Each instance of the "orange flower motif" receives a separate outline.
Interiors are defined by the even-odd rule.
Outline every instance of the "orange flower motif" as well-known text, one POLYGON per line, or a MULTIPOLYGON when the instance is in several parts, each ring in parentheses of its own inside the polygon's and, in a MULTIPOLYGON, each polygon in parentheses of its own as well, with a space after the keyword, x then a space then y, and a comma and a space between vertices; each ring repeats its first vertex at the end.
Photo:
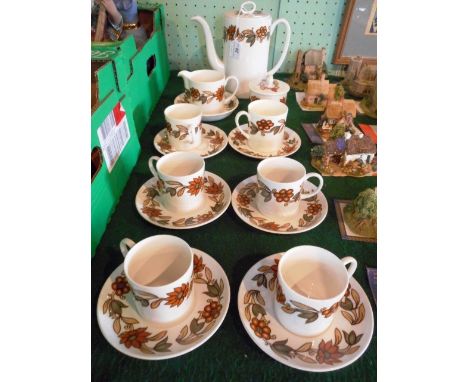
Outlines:
POLYGON ((166 303, 165 305, 170 305, 170 307, 179 306, 181 305, 184 300, 189 294, 190 292, 189 283, 185 283, 180 286, 181 287, 177 287, 173 290, 174 291, 167 294, 166 303))
POLYGON ((204 183, 203 178, 202 176, 195 178, 191 181, 189 182, 188 189, 188 193, 194 196, 198 195, 198 194, 203 188, 204 183))
POLYGON ((322 209, 322 205, 320 204, 309 204, 307 208, 307 213, 311 215, 317 215, 322 209))
POLYGON ((292 152, 295 148, 295 145, 284 145, 282 149, 283 152, 286 153, 292 152))
POLYGON ((329 308, 328 309, 326 308, 321 309, 321 311, 322 315, 326 318, 330 317, 338 308, 339 304, 339 302, 338 302, 334 304, 329 308))
POLYGON ((222 193, 223 187, 223 186, 220 181, 218 184, 214 182, 207 186, 205 186, 205 189, 206 193, 210 194, 214 194, 214 195, 222 193))
POLYGON ((266 36, 268 32, 268 30, 266 26, 262 26, 256 30, 256 34, 260 39, 264 39, 266 36))
POLYGON ((118 276, 112 284, 112 288, 115 292, 116 295, 120 297, 121 296, 128 293, 130 291, 130 287, 127 281, 125 276, 118 276))
POLYGON ((250 199, 247 195, 243 194, 238 194, 237 199, 237 201, 240 205, 245 206, 249 205, 250 201, 250 199))
POLYGON ((223 143, 224 139, 219 133, 220 132, 216 132, 214 137, 211 138, 209 142, 214 145, 218 145, 223 143))
POLYGON ((227 33, 227 39, 230 40, 234 40, 234 36, 236 32, 236 27, 234 25, 230 25, 227 29, 226 35, 227 33))
POLYGON ((160 141, 162 142, 159 142, 159 147, 164 151, 170 151, 172 150, 172 146, 168 143, 164 141, 160 141))
POLYGON ((286 97, 282 97, 280 100, 280 102, 284 103, 285 105, 286 103, 286 97))
POLYGON ((267 340, 271 339, 271 329, 268 325, 266 321, 264 319, 260 319, 260 320, 255 317, 251 320, 250 326, 254 331, 255 335, 260 338, 267 340))
POLYGON ((199 257, 195 254, 194 253, 193 268, 194 266, 193 271, 194 273, 198 273, 202 271, 205 267, 205 263, 204 265, 203 262, 202 256, 199 257))
POLYGON ((293 190, 291 189, 280 189, 282 190, 273 193, 275 197, 277 202, 289 202, 289 201, 293 196, 293 190))
POLYGON ((251 97, 250 95, 250 101, 253 101, 261 99, 257 97, 252 95, 251 97))
POLYGON ((222 101, 224 97, 224 93, 225 89, 224 86, 222 86, 216 90, 215 95, 215 96, 218 101, 222 101))
POLYGON ((331 340, 326 342, 322 339, 319 346, 317 353, 316 359, 320 364, 325 363, 331 365, 340 362, 339 358, 343 356, 339 351, 338 346, 334 345, 331 340))
POLYGON ((267 120, 263 119, 258 121, 257 120, 256 124, 259 130, 263 130, 264 131, 268 130, 275 125, 274 124, 271 120, 267 120))
POLYGON ((125 345, 127 348, 134 347, 140 349, 141 345, 147 342, 147 337, 151 334, 145 330, 148 328, 139 328, 134 330, 126 331, 119 335, 120 339, 120 343, 125 345))
POLYGON ((212 212, 208 212, 208 213, 196 216, 198 217, 196 218, 199 223, 204 222, 212 218, 213 217, 213 213, 212 212))
POLYGON ((198 99, 200 95, 200 93, 198 89, 194 88, 190 88, 190 93, 192 98, 194 99, 198 99))
POLYGON ((156 218, 162 215, 162 211, 160 209, 152 207, 144 206, 141 211, 149 217, 154 218, 156 218))

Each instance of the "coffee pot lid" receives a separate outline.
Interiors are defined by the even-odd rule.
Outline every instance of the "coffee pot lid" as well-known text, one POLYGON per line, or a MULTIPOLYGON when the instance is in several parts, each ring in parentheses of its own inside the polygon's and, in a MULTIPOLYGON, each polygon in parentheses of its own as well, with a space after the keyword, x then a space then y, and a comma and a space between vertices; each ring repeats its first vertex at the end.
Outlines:
POLYGON ((275 79, 271 76, 268 78, 257 79, 249 82, 249 86, 250 90, 260 94, 267 95, 277 95, 289 93, 290 87, 286 82, 279 80, 275 79))
POLYGON ((269 14, 262 11, 257 11, 256 8, 256 4, 252 1, 247 1, 243 3, 242 3, 240 7, 240 10, 232 10, 225 13, 225 16, 229 17, 250 18, 258 18, 270 16, 269 14))

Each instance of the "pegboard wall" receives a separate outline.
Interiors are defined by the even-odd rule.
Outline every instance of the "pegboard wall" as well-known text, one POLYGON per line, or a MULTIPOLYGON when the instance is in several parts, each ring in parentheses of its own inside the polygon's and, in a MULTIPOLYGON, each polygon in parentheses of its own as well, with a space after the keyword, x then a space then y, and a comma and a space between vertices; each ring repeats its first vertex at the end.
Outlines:
MULTIPOLYGON (((209 1, 205 0, 185 1, 174 0, 164 2, 166 15, 166 35, 170 68, 174 70, 193 70, 210 67, 207 59, 205 37, 199 24, 189 19, 193 16, 198 15, 204 17, 210 26, 213 34, 216 51, 222 60, 224 13, 232 9, 238 9, 245 0, 225 1, 227 0, 209 1)), ((289 21, 291 28, 291 40, 288 54, 279 72, 293 72, 298 49, 306 50, 312 48, 318 48, 325 47, 327 51, 327 64, 330 70, 338 69, 331 63, 345 6, 345 0, 254 0, 258 9, 271 14, 273 20, 284 18, 289 21)), ((280 25, 272 37, 270 51, 270 67, 277 61, 281 53, 285 34, 284 28, 280 25)))

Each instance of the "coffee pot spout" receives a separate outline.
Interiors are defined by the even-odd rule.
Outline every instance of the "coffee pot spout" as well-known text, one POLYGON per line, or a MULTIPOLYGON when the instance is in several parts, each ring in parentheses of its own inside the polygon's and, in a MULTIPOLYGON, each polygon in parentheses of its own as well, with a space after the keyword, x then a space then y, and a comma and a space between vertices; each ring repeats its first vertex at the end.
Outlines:
POLYGON ((216 70, 220 71, 224 73, 224 64, 219 58, 217 54, 214 46, 213 37, 209 26, 203 17, 199 16, 195 16, 190 19, 199 23, 203 30, 205 38, 207 50, 207 54, 209 62, 212 68, 216 70))

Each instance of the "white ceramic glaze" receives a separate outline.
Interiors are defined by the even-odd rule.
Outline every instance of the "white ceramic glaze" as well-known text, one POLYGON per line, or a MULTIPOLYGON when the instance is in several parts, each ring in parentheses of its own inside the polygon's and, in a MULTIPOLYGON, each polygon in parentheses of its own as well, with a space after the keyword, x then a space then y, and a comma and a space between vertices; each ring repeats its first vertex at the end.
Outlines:
POLYGON ((191 152, 184 152, 178 151, 162 156, 164 157, 152 156, 148 161, 148 165, 153 176, 159 179, 158 185, 159 200, 167 210, 177 212, 187 212, 195 210, 203 204, 204 200, 203 179, 204 179, 205 165, 203 158, 198 154, 191 152), (156 160, 156 167, 153 165, 156 160))
POLYGON ((319 247, 307 245, 303 245, 289 249, 281 258, 278 265, 278 283, 286 301, 282 303, 275 301, 274 308, 277 319, 287 330, 301 336, 316 336, 328 329, 333 320, 337 308, 347 289, 349 282, 357 267, 357 261, 351 257, 340 259, 329 251, 319 247), (286 268, 298 262, 302 267, 294 269, 303 273, 297 277, 305 277, 312 267, 318 267, 319 280, 310 279, 310 283, 315 283, 317 288, 328 287, 329 295, 322 298, 313 298, 297 292, 285 279, 284 274, 286 268), (310 323, 298 314, 287 313, 283 308, 286 303, 292 308, 302 305, 315 310, 316 314, 311 316, 310 323), (345 268, 349 263, 349 269, 345 268), (329 285, 322 286, 321 283, 329 285), (321 313, 328 310, 326 314, 321 313))
MULTIPOLYGON (((263 258, 248 270, 240 284, 237 301, 240 318, 247 333, 258 348, 277 361, 290 367, 310 372, 327 372, 344 368, 357 360, 364 354, 372 339, 374 330, 374 321, 372 307, 368 298, 363 289, 355 279, 351 278, 346 292, 336 311, 333 322, 326 331, 316 337, 306 337, 297 335, 284 328, 279 322, 276 316, 273 305, 278 297, 277 278, 277 264, 283 254, 280 253, 263 258), (259 322, 265 322, 266 332, 270 334, 266 337, 259 335, 252 326, 256 323, 258 328, 259 322)), ((365 362, 372 362, 371 358, 365 362)))
POLYGON ((190 72, 185 70, 178 73, 178 76, 183 78, 184 82, 185 92, 190 103, 200 106, 203 113, 211 114, 223 112, 226 105, 229 105, 238 90, 239 82, 237 78, 233 76, 229 76, 225 78, 223 73, 215 70, 198 70, 190 72), (225 87, 230 81, 235 82, 233 89, 228 96, 225 97, 225 87))
POLYGON ((186 315, 178 320, 163 324, 145 320, 140 317, 137 311, 138 304, 152 305, 156 299, 135 300, 127 284, 127 280, 123 271, 123 264, 119 265, 109 276, 102 287, 97 304, 97 322, 104 337, 116 350, 130 357, 145 360, 161 360, 177 357, 190 352, 199 347, 211 338, 221 326, 228 310, 230 299, 230 288, 227 276, 217 261, 207 254, 197 249, 192 248, 196 265, 194 263, 194 279, 203 279, 203 283, 193 283, 193 305, 186 315), (200 316, 200 311, 204 311, 205 307, 215 301, 222 308, 208 319, 200 316), (133 331, 144 332, 139 341, 130 341, 133 331), (216 282, 217 288, 208 290, 207 282, 216 282), (217 297, 212 297, 214 291, 217 297), (197 329, 195 334, 192 329, 197 329))
MULTIPOLYGON (((223 52, 224 64, 216 53, 210 28, 206 21, 200 16, 191 17, 202 26, 205 37, 209 63, 213 69, 223 72, 228 76, 232 75, 238 78, 240 83, 237 97, 242 98, 249 98, 249 84, 250 80, 265 78, 277 72, 284 60, 288 51, 291 31, 288 21, 282 18, 272 22, 271 14, 256 11, 256 4, 250 0, 242 4, 239 11, 227 11, 224 16, 224 45, 223 52), (274 31, 279 24, 284 24, 286 34, 281 55, 277 63, 268 71, 269 48, 274 31), (239 33, 235 33, 238 28, 239 33)), ((232 87, 227 86, 227 90, 232 91, 232 87)))
POLYGON ((165 109, 164 113, 166 121, 166 128, 168 132, 168 138, 171 145, 177 150, 190 150, 200 145, 201 141, 201 123, 202 113, 201 109, 198 105, 186 104, 176 104, 170 106, 165 109))
POLYGON ((256 205, 258 209, 263 215, 273 217, 288 217, 296 214, 299 207, 300 200, 312 197, 321 191, 323 184, 323 179, 319 173, 306 173, 305 167, 299 162, 290 158, 276 157, 278 158, 267 158, 261 161, 257 167, 257 181, 261 191, 256 193, 256 205), (302 193, 304 182, 311 177, 317 178, 319 183, 316 189, 310 193, 306 194, 302 193))
POLYGON ((169 235, 157 235, 146 238, 136 244, 131 240, 126 238, 121 241, 120 248, 124 257, 124 272, 136 299, 139 296, 153 296, 158 299, 171 294, 177 288, 181 288, 187 292, 186 296, 182 298, 180 305, 172 304, 168 301, 160 303, 157 307, 147 306, 136 304, 137 311, 143 319, 154 322, 163 323, 174 321, 185 315, 191 309, 193 301, 192 287, 193 261, 193 253, 189 245, 180 238, 169 235))
POLYGON ((273 153, 278 151, 282 145, 288 109, 286 105, 278 101, 268 100, 258 100, 248 104, 248 112, 244 111, 238 112, 235 117, 236 128, 246 137, 248 146, 254 151, 266 153, 273 153), (241 116, 246 116, 248 120, 249 131, 240 128, 239 120, 241 116))

